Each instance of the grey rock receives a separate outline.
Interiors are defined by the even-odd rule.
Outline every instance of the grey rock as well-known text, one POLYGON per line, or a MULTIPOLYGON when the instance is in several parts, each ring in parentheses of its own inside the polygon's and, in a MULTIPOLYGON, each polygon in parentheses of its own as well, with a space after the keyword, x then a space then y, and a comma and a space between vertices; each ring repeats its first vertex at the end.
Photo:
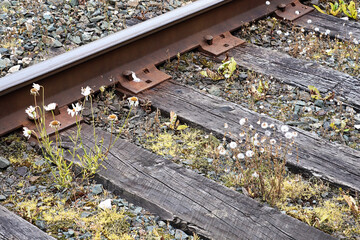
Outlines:
POLYGON ((104 17, 106 16, 98 16, 90 18, 90 22, 95 23, 100 21, 106 18, 104 17))
POLYGON ((16 171, 16 175, 17 174, 21 176, 25 176, 28 171, 28 168, 25 166, 21 166, 23 167, 19 167, 16 171))
POLYGON ((6 196, 2 195, 0 195, 0 201, 2 201, 6 200, 6 196))
POLYGON ((31 186, 27 188, 23 191, 28 194, 28 193, 32 193, 36 191, 37 187, 35 186, 31 186))
POLYGON ((324 101, 323 100, 319 100, 319 99, 315 101, 314 104, 316 106, 321 108, 324 107, 324 101))
POLYGON ((136 214, 140 214, 142 210, 142 207, 137 207, 136 209, 135 207, 134 213, 136 214))
POLYGON ((69 39, 76 44, 78 44, 78 46, 81 42, 81 38, 78 36, 70 36, 69 39))
POLYGON ((44 221, 42 220, 36 220, 35 223, 36 226, 42 230, 45 230, 46 229, 46 225, 44 221))
POLYGON ((10 1, 6 0, 2 0, 4 1, 0 2, 0 8, 6 7, 4 8, 9 8, 11 5, 10 1))
POLYGON ((12 67, 8 70, 8 73, 13 73, 19 71, 21 66, 20 65, 16 65, 12 67))
POLYGON ((10 163, 9 160, 5 158, 0 156, 0 169, 4 169, 8 167, 9 165, 10 167, 10 163))
POLYGON ((56 6, 64 4, 64 0, 47 0, 48 3, 56 6))
POLYGON ((221 90, 219 86, 213 85, 214 86, 210 86, 212 87, 208 90, 210 94, 217 96, 219 96, 221 92, 221 90))
POLYGON ((294 101, 294 103, 295 105, 304 106, 306 105, 306 102, 302 101, 294 101))
POLYGON ((158 223, 159 227, 165 227, 166 225, 167 224, 163 221, 159 221, 158 223))
POLYGON ((76 6, 80 5, 79 4, 78 0, 70 0, 70 4, 72 7, 76 6))
POLYGON ((9 52, 10 51, 6 48, 0 48, 0 54, 5 54, 9 52))
POLYGON ((80 216, 81 218, 85 218, 89 217, 92 213, 88 212, 84 211, 86 212, 82 212, 80 216))
POLYGON ((175 232, 175 239, 180 240, 187 239, 188 235, 184 232, 182 230, 176 229, 175 232))
POLYGON ((43 18, 46 20, 51 20, 53 18, 50 12, 46 12, 43 14, 43 18))
POLYGON ((36 166, 43 166, 46 162, 43 158, 38 160, 34 163, 36 166))
POLYGON ((101 184, 96 184, 92 186, 91 189, 92 194, 97 195, 103 192, 103 185, 101 184))
POLYGON ((12 65, 12 63, 10 59, 6 58, 2 59, 0 59, 0 70, 2 70, 8 67, 11 67, 12 65))
POLYGON ((52 43, 52 45, 51 46, 55 48, 59 48, 62 47, 62 43, 60 41, 56 40, 52 43))

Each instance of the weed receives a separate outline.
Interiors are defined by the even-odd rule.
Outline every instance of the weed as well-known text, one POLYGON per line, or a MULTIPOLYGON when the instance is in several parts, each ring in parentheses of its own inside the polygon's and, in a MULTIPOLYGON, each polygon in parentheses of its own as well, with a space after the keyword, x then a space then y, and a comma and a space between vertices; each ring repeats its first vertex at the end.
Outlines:
MULTIPOLYGON (((106 158, 110 150, 118 139, 128 119, 133 106, 137 106, 139 100, 135 97, 129 98, 129 103, 131 107, 123 125, 119 130, 116 138, 112 142, 112 134, 108 148, 103 147, 103 139, 99 139, 95 131, 95 123, 94 110, 92 104, 91 87, 82 88, 81 92, 84 97, 83 103, 72 104, 72 108, 67 110, 70 115, 75 118, 77 129, 75 136, 69 136, 74 146, 68 153, 73 157, 71 162, 65 161, 65 154, 61 138, 58 131, 61 124, 56 118, 54 114, 58 111, 56 102, 48 105, 44 105, 45 100, 44 93, 44 87, 37 84, 33 84, 33 88, 29 91, 34 97, 34 101, 35 107, 31 106, 25 110, 29 117, 34 121, 36 128, 32 130, 24 127, 24 136, 28 138, 35 136, 42 148, 44 157, 49 164, 53 164, 57 167, 51 169, 56 182, 58 183, 58 187, 64 188, 69 187, 73 179, 72 169, 72 165, 75 159, 79 161, 82 168, 83 179, 89 178, 95 174, 106 158), (92 149, 87 149, 85 146, 81 136, 81 121, 85 103, 89 99, 92 118, 91 122, 93 126, 93 136, 95 143, 92 149), (49 125, 55 132, 55 142, 48 136, 46 112, 51 112, 52 120, 49 125), (41 105, 38 105, 37 96, 42 97, 41 105), (82 154, 77 153, 79 149, 82 150, 82 154), (40 94, 40 88, 43 92, 40 94)), ((111 134, 114 130, 114 121, 117 121, 117 116, 110 115, 108 118, 111 122, 111 134)))

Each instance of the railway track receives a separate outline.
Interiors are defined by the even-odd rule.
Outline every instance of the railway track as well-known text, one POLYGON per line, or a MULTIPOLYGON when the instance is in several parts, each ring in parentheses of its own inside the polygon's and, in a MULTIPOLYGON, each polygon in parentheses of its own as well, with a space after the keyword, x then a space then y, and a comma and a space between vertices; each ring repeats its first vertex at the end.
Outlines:
MULTIPOLYGON (((333 17, 320 15, 297 1, 287 0, 261 1, 200 0, 192 4, 155 18, 41 63, 0 79, 0 136, 24 127, 35 128, 33 122, 26 118, 24 111, 33 99, 28 93, 33 83, 38 83, 46 89, 46 103, 57 102, 60 112, 56 117, 62 124, 63 135, 69 135, 75 122, 66 112, 67 106, 82 99, 79 89, 87 85, 97 92, 103 86, 114 86, 123 94, 131 94, 151 101, 152 107, 160 109, 164 113, 176 112, 181 120, 204 129, 218 136, 223 134, 224 118, 228 124, 229 131, 236 132, 239 119, 246 117, 258 133, 266 133, 256 123, 260 118, 278 126, 283 125, 280 121, 264 116, 235 104, 175 82, 165 73, 156 67, 181 53, 197 49, 212 57, 222 59, 227 55, 233 56, 239 65, 276 78, 306 91, 308 85, 318 85, 323 92, 332 91, 346 99, 346 104, 356 109, 360 109, 360 82, 358 78, 318 65, 311 61, 295 59, 285 54, 255 46, 235 37, 231 33, 245 24, 272 14, 280 18, 284 18, 307 29, 314 29, 307 19, 318 22, 324 30, 331 28, 331 35, 339 35, 339 39, 348 39, 348 32, 352 31, 356 38, 360 33, 358 24, 349 24, 333 17), (140 78, 140 82, 133 81, 133 73, 140 78)), ((120 192, 127 198, 157 214, 164 219, 184 225, 191 231, 212 239, 332 239, 331 236, 245 196, 136 146, 124 140, 118 140, 104 164, 106 168, 98 173, 96 179, 110 190, 120 192)), ((332 143, 298 128, 291 129, 299 134, 295 141, 298 147, 298 155, 290 156, 287 162, 289 166, 311 174, 355 192, 360 191, 360 153, 352 148, 332 143)), ((92 130, 84 124, 83 131, 86 146, 93 146, 92 130)), ((108 133, 98 129, 98 135, 109 137, 108 133)))

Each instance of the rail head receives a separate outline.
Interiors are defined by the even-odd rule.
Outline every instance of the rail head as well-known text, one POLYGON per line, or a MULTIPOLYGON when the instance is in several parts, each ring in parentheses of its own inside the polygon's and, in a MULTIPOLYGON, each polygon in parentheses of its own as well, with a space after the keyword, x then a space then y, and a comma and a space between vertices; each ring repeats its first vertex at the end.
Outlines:
POLYGON ((46 77, 91 59, 108 52, 116 48, 126 45, 139 39, 151 35, 152 33, 160 31, 188 19, 196 16, 234 0, 199 0, 197 1, 159 16, 125 29, 101 39, 79 47, 63 54, 59 55, 37 64, 7 76, 0 78, 0 96, 1 96, 37 81, 38 79, 46 77))

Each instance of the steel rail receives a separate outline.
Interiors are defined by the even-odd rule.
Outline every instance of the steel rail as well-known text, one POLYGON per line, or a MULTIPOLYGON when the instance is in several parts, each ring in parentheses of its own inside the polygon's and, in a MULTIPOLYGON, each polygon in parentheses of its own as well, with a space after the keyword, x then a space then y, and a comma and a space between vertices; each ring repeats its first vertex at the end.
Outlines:
MULTIPOLYGON (((149 20, 109 36, 73 50, 0 79, 0 136, 27 125, 31 124, 24 112, 25 108, 33 103, 33 99, 29 92, 32 83, 36 82, 45 87, 46 103, 56 102, 61 108, 81 98, 80 88, 88 85, 96 91, 103 85, 119 84, 126 89, 130 82, 121 74, 127 69, 137 73, 146 73, 154 71, 156 77, 156 70, 154 66, 176 55, 199 47, 205 41, 203 36, 210 35, 217 36, 225 32, 236 30, 244 23, 255 20, 274 12, 280 4, 290 4, 293 0, 273 0, 270 5, 266 5, 264 0, 200 0, 194 3, 149 20)), ((146 83, 151 87, 159 83, 153 80, 146 83)), ((66 123, 66 110, 62 117, 66 123)))

